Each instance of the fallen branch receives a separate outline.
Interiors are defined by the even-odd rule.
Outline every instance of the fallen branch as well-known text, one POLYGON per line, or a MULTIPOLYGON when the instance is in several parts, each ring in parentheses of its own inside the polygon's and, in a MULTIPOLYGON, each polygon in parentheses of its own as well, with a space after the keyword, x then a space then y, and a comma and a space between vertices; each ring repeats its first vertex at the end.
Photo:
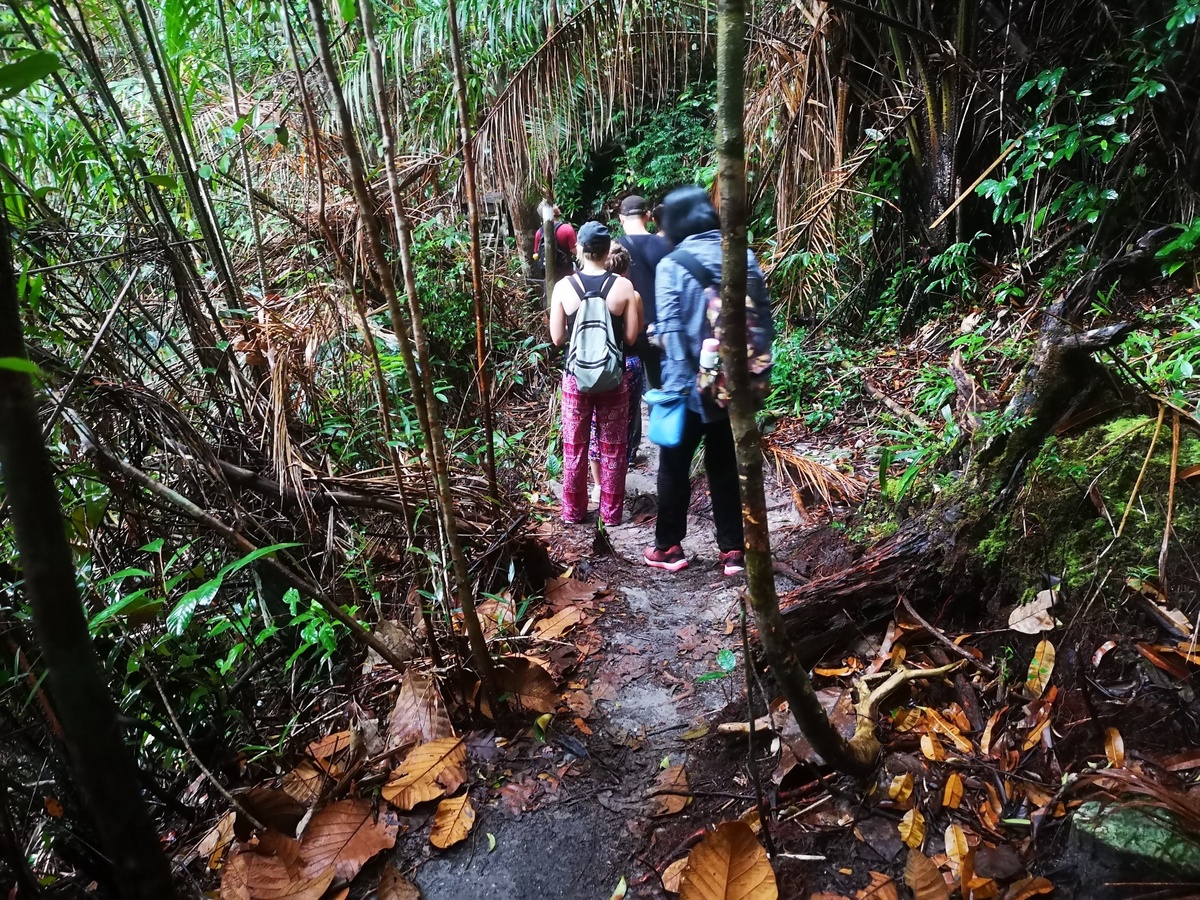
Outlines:
MULTIPOLYGON (((906 683, 920 679, 943 677, 956 671, 966 664, 964 659, 951 664, 932 669, 913 669, 901 668, 892 673, 883 684, 864 696, 855 704, 856 716, 856 729, 851 741, 852 745, 863 748, 872 748, 876 757, 882 748, 875 735, 876 721, 879 707, 885 699, 906 683)), ((861 695, 868 682, 882 676, 881 672, 878 676, 864 676, 856 687, 861 695)))
POLYGON ((931 429, 929 423, 891 397, 880 387, 876 384, 864 370, 844 360, 841 364, 842 368, 859 376, 869 394, 895 415, 915 426, 927 431, 931 429))
POLYGON ((932 637, 948 651, 976 667, 990 678, 995 676, 994 670, 963 648, 949 639, 939 630, 922 617, 912 606, 906 597, 900 596, 900 603, 913 621, 932 637))

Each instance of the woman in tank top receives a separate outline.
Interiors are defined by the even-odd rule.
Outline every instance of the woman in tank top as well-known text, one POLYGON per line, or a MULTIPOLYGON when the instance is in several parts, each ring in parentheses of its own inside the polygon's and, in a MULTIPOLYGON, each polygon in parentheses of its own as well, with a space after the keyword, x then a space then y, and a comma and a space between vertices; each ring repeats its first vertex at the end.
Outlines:
MULTIPOLYGON (((562 385, 563 483, 563 519, 569 523, 583 523, 587 512, 587 454, 591 419, 595 413, 601 454, 600 515, 606 525, 619 525, 622 518, 627 467, 628 387, 624 380, 618 388, 600 394, 586 394, 579 392, 574 376, 564 371, 562 385)), ((590 221, 579 230, 577 247, 581 271, 557 284, 552 295, 549 326, 553 343, 560 347, 569 340, 570 330, 581 304, 581 294, 591 290, 603 292, 617 339, 628 347, 635 341, 641 329, 641 309, 631 282, 627 278, 611 275, 604 266, 612 241, 609 230, 600 222, 590 221)))

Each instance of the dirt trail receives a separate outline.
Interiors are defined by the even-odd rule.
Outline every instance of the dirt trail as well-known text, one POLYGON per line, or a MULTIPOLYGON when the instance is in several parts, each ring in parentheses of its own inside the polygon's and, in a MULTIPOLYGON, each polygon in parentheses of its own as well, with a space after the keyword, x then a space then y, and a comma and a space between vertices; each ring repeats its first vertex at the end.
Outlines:
MULTIPOLYGON (((736 761, 708 759, 699 732, 741 693, 744 684, 737 596, 745 578, 720 575, 708 501, 702 477, 697 479, 685 548, 692 563, 676 575, 650 569, 641 564, 641 551, 653 539, 653 510, 657 449, 646 443, 647 461, 629 472, 627 509, 643 520, 608 529, 616 557, 592 558, 592 580, 606 583, 613 594, 603 599, 597 624, 604 643, 569 680, 587 683, 595 705, 586 736, 564 715, 557 716, 544 744, 524 742, 516 759, 504 764, 510 776, 494 779, 470 839, 449 852, 428 856, 428 841, 401 842, 397 861, 406 867, 420 864, 413 877, 427 900, 472 900, 476 898, 609 898, 623 876, 631 884, 628 897, 664 897, 659 878, 650 870, 695 830, 714 822, 713 812, 724 805, 736 817, 750 802, 712 794, 750 795, 752 790, 736 761), (676 815, 655 819, 647 795, 664 767, 685 763, 691 790, 706 795, 676 815), (717 653, 724 648, 736 653, 738 667, 726 677, 697 683, 696 678, 718 670, 717 653)), ((799 520, 791 500, 778 491, 770 496, 772 526, 795 525, 799 520)))

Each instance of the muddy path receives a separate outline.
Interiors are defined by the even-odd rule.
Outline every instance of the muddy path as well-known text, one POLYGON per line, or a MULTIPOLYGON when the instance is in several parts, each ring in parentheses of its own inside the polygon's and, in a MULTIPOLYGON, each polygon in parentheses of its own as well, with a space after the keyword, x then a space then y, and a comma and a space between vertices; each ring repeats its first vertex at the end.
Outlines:
MULTIPOLYGON (((715 723, 734 713, 744 690, 738 595, 745 577, 721 575, 703 475, 696 477, 687 540, 689 568, 674 574, 648 568, 641 561, 641 552, 653 539, 656 448, 646 444, 649 454, 628 476, 627 524, 607 530, 613 553, 593 553, 594 525, 577 526, 578 538, 588 548, 575 568, 608 592, 595 599, 600 645, 567 680, 592 701, 582 728, 568 715, 556 715, 542 743, 535 739, 475 742, 472 757, 489 788, 477 792, 478 819, 469 840, 445 853, 431 851, 420 822, 410 822, 412 840, 401 837, 395 863, 407 870, 427 900, 464 900, 474 898, 608 898, 624 877, 631 897, 665 897, 659 876, 666 863, 686 852, 689 836, 723 818, 736 817, 754 805, 752 785, 746 775, 746 747, 716 736, 715 723), (646 797, 666 770, 683 765, 691 798, 681 811, 661 816, 663 798, 646 797)), ((797 528, 801 521, 790 498, 776 488, 770 495, 772 528, 797 528)))

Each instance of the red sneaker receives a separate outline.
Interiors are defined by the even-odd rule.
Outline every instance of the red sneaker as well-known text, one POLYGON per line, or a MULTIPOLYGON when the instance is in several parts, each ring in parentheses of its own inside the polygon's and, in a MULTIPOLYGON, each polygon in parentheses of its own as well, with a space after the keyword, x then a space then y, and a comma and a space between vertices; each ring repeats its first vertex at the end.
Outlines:
POLYGON ((744 571, 745 567, 744 555, 743 551, 737 550, 733 550, 720 553, 719 562, 723 569, 723 574, 727 576, 735 575, 744 571))
POLYGON ((680 545, 675 545, 665 550, 660 550, 655 547, 648 547, 643 554, 643 559, 646 565, 672 572, 680 571, 688 566, 688 561, 680 545))

